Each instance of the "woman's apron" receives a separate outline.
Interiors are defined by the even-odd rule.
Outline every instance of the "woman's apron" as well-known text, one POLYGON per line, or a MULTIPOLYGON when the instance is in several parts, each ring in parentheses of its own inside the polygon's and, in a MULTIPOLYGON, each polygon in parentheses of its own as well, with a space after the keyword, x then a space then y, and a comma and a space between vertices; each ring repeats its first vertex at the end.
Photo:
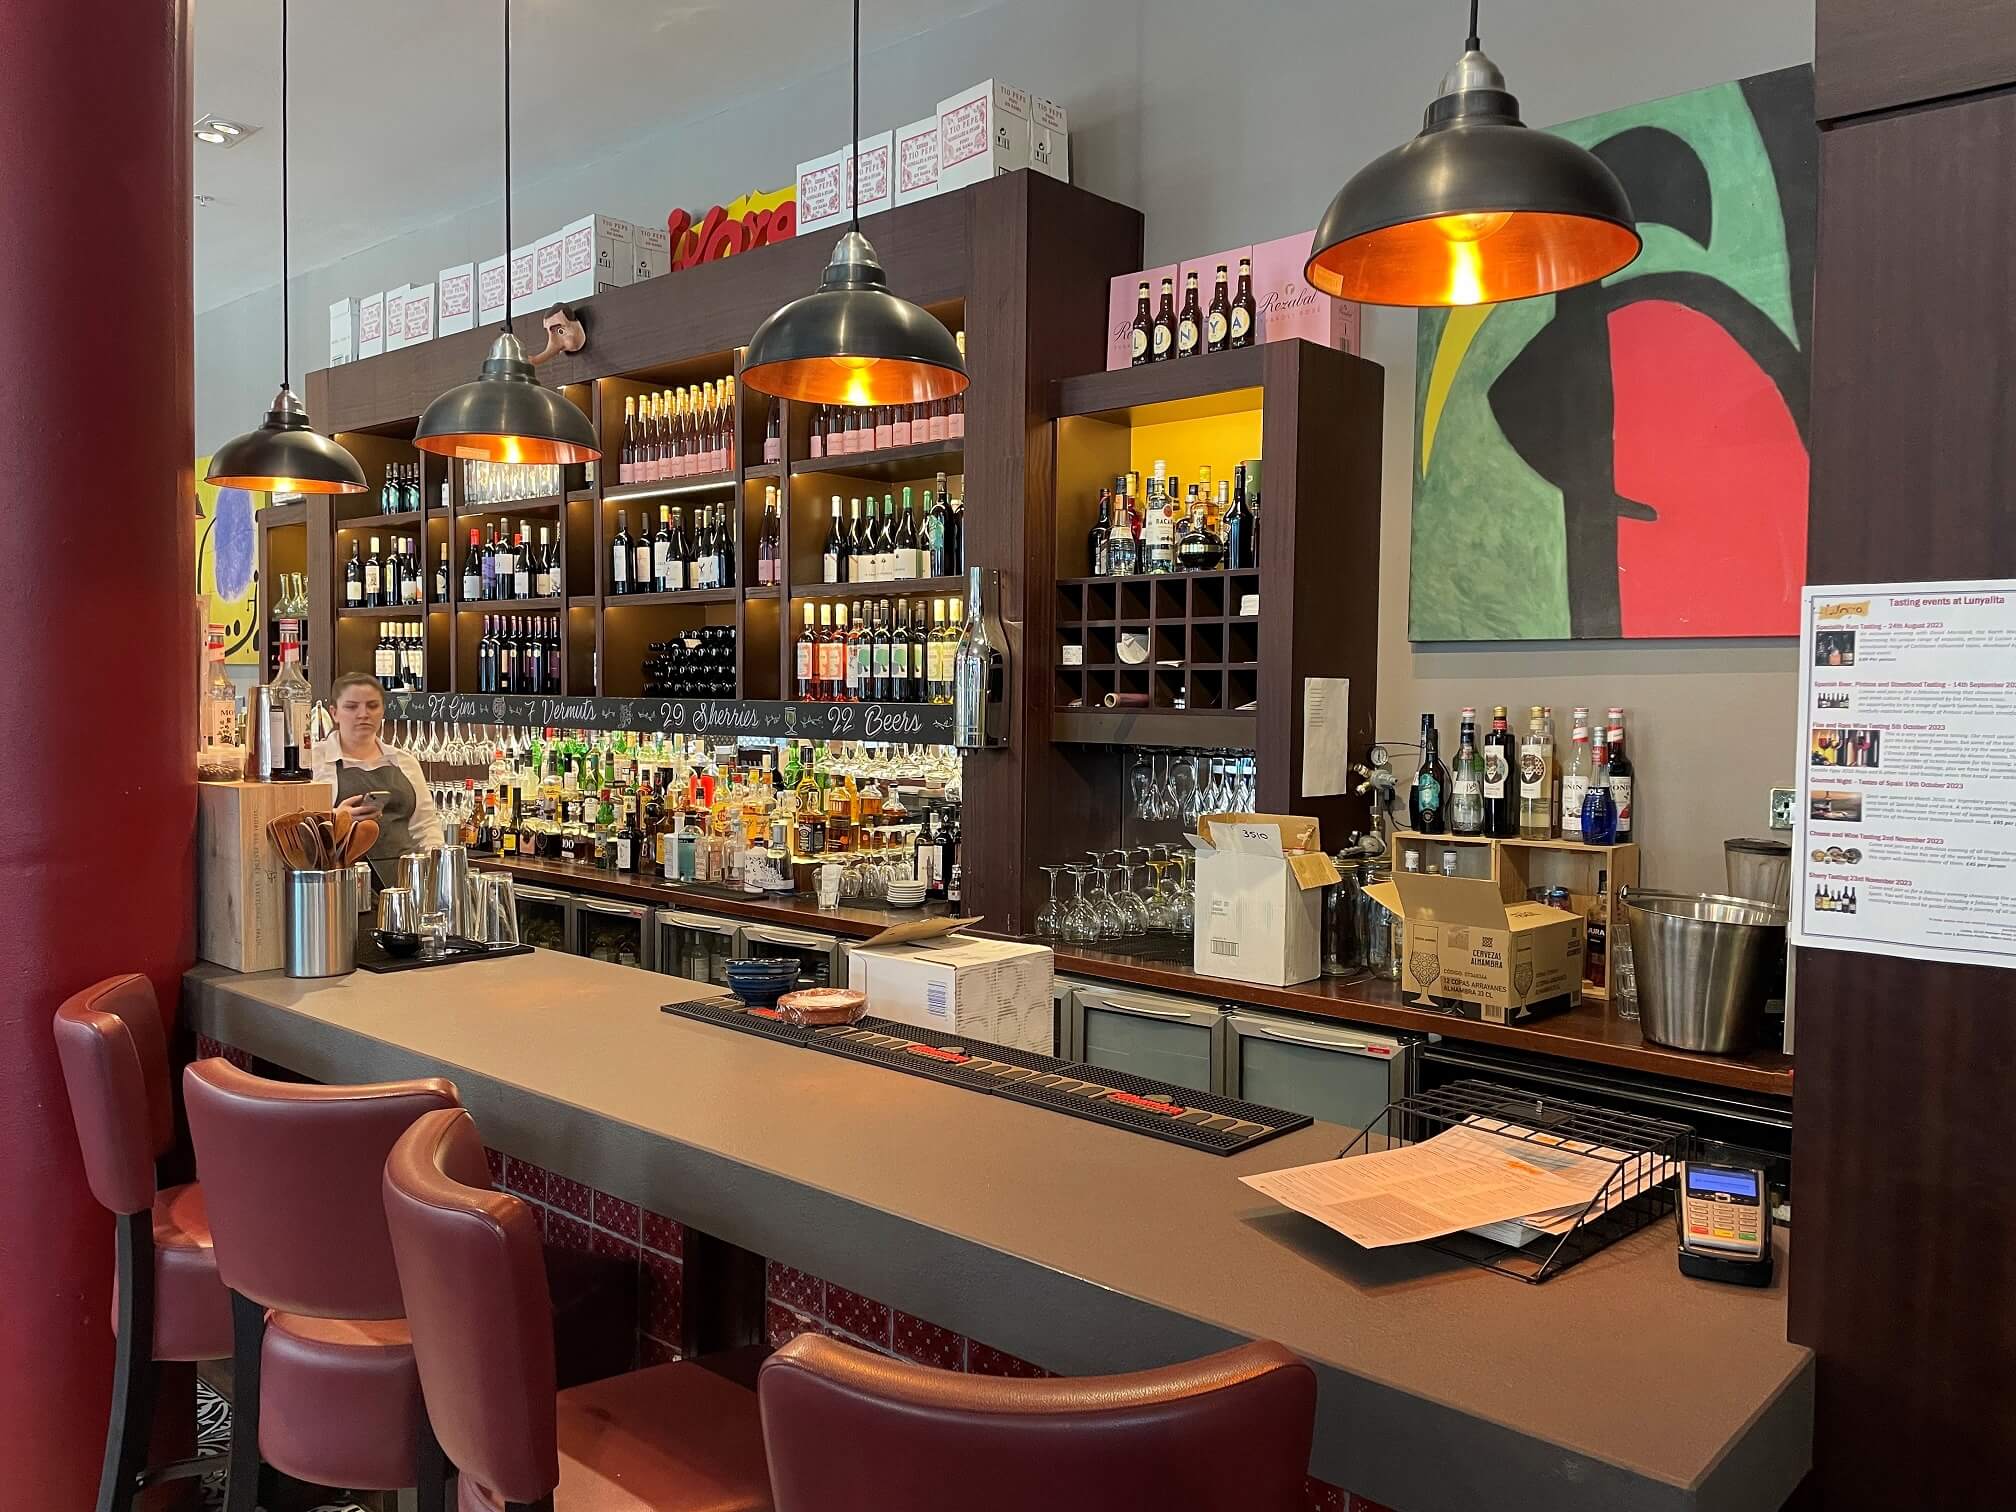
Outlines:
POLYGON ((380 885, 396 885, 398 856, 415 848, 409 824, 416 809, 416 797, 410 781, 397 763, 388 761, 378 767, 362 768, 341 759, 337 760, 335 801, 339 805, 350 797, 382 794, 383 810, 378 816, 380 837, 366 856, 380 885))

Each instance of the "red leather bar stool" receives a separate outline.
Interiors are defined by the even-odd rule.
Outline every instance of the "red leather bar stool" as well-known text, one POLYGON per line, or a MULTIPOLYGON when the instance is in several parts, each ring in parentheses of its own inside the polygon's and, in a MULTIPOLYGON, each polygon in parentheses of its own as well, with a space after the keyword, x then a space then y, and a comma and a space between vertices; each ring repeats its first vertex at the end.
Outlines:
POLYGON ((223 1359, 232 1352, 230 1302, 216 1267, 203 1191, 196 1183, 159 1189, 155 1162, 174 1142, 174 1115, 165 1028, 151 984, 140 975, 108 978, 66 999, 54 1017, 54 1035, 91 1192, 116 1218, 116 1286, 113 1315, 117 1339, 113 1396, 96 1512, 128 1512, 141 1485, 208 1469, 196 1459, 150 1469, 145 1464, 156 1405, 159 1363, 223 1359))
POLYGON ((1175 1512, 1290 1512, 1302 1508, 1317 1386, 1312 1369, 1278 1344, 1255 1343, 1176 1366, 1117 1376, 1028 1380, 964 1375, 880 1357, 824 1337, 805 1334, 766 1360, 758 1385, 776 1512, 877 1512, 946 1507, 968 1512, 1107 1512, 1117 1508, 1155 1508, 1175 1512))
POLYGON ((234 1418, 226 1512, 255 1512, 262 1464, 313 1485, 364 1490, 417 1490, 421 1512, 437 1512, 446 1506, 446 1467, 427 1421, 380 1192, 384 1163, 397 1138, 422 1114, 458 1106, 455 1088, 439 1077, 354 1087, 280 1083, 250 1075, 218 1058, 194 1062, 183 1073, 187 1114, 209 1207, 220 1276, 232 1295, 234 1418))
POLYGON ((445 1453, 459 1471, 459 1512, 767 1512, 771 1505, 755 1393, 695 1363, 670 1363, 556 1392, 553 1340, 539 1221, 525 1202, 491 1188, 482 1142, 468 1113, 455 1110, 422 1116, 398 1141, 384 1170, 383 1198, 428 1411, 445 1453))

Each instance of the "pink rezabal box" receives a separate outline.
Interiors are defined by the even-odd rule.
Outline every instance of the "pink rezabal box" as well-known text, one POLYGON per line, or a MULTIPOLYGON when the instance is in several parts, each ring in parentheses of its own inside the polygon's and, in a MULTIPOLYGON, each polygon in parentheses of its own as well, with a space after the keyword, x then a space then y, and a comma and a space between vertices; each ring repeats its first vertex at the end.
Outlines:
MULTIPOLYGON (((1259 343, 1299 338, 1356 354, 1360 353, 1361 307, 1355 302, 1332 299, 1309 286, 1301 275, 1313 238, 1313 230, 1252 246, 1253 286, 1259 343)), ((1110 280, 1107 367, 1110 371, 1131 365, 1131 328, 1137 309, 1138 286, 1143 279, 1150 283, 1151 313, 1159 306, 1160 280, 1166 276, 1176 281, 1175 292, 1179 310, 1183 296, 1182 271, 1195 267, 1200 273, 1200 303, 1209 305, 1217 262, 1232 257, 1233 290, 1236 294, 1236 258, 1247 250, 1241 247, 1213 257, 1158 267, 1110 280)))

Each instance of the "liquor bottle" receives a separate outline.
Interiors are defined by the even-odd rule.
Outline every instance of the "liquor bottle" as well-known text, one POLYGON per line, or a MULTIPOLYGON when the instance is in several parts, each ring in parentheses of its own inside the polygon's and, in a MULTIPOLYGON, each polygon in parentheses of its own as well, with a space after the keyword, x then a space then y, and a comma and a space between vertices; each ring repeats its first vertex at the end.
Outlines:
POLYGON ((766 486, 765 504, 757 546, 758 583, 762 585, 777 585, 781 580, 781 526, 779 510, 779 490, 775 485, 766 486))
POLYGON ((1630 843, 1634 834, 1634 770, 1624 748, 1623 712, 1620 707, 1609 710, 1608 746, 1611 795, 1615 813, 1615 842, 1630 843))
POLYGON ((842 501, 840 495, 832 495, 831 500, 831 515, 828 534, 822 555, 822 581, 830 584, 850 581, 849 545, 842 520, 842 501))
POLYGON ((1202 312, 1200 308, 1197 275, 1193 269, 1186 276, 1184 302, 1178 319, 1176 335, 1176 354, 1180 359, 1196 355, 1201 351, 1204 333, 1202 312))
POLYGON ((808 602, 804 606, 802 631, 795 644, 795 697, 801 701, 817 701, 823 696, 817 668, 818 660, 819 636, 815 619, 815 604, 808 602))
POLYGON ((902 513, 897 521, 895 530, 896 552, 896 569, 894 576, 899 579, 914 579, 925 575, 924 553, 920 549, 913 487, 906 484, 903 489, 902 513))
POLYGON ((1112 572, 1112 559, 1110 549, 1113 531, 1112 490, 1102 487, 1098 495, 1097 516, 1089 535, 1088 545, 1089 573, 1094 576, 1106 576, 1112 572))
POLYGON ((1555 768, 1555 753, 1542 706, 1529 706, 1528 732, 1520 748, 1519 769, 1519 790, 1520 837, 1529 840, 1553 839, 1552 809, 1555 768))
POLYGON ((1608 907, 1607 902, 1607 870, 1599 871, 1598 888, 1585 913, 1584 985, 1601 988, 1606 985, 1608 951, 1607 946, 1608 907))
POLYGON ((1611 786, 1611 771, 1604 730, 1599 729, 1592 732, 1592 773, 1589 786, 1584 797, 1581 826, 1583 843, 1591 845, 1608 845, 1616 842, 1616 811, 1611 786))
POLYGON ((1129 490, 1130 474, 1116 477, 1113 492, 1111 532, 1107 546, 1110 574, 1123 577, 1140 571, 1139 522, 1129 490))
POLYGON ((1231 306, 1229 343, 1232 348, 1250 347, 1255 340, 1256 311, 1251 282, 1251 259, 1241 258, 1238 264, 1238 287, 1231 306))
POLYGON ((780 463, 782 448, 781 415, 781 401, 773 397, 769 402, 764 443, 763 460, 765 464, 780 463))
POLYGON ((1226 545, 1226 566, 1233 570, 1252 570, 1256 565, 1253 536, 1253 517, 1246 503, 1245 469, 1242 463, 1234 467, 1229 508, 1225 511, 1223 527, 1226 545))
POLYGON ((1173 279, 1163 278, 1160 287, 1160 304, 1152 328, 1152 361, 1159 362, 1172 359, 1174 355, 1176 317, 1174 308, 1173 279))
POLYGON ((347 607, 357 608, 366 607, 366 588, 365 571, 360 542, 353 540, 350 558, 345 567, 345 603, 347 607))
POLYGON ((1476 716, 1474 708, 1465 707, 1461 714, 1459 745, 1452 772, 1449 805, 1450 832, 1456 835, 1473 836, 1482 835, 1484 822, 1483 799, 1483 765, 1476 746, 1476 716))
POLYGON ((1137 311, 1130 331, 1131 365, 1136 366, 1145 365, 1151 361, 1151 348, 1154 323, 1150 311, 1150 284, 1144 279, 1138 286, 1137 311))
POLYGON ((1210 527, 1198 485, 1194 484, 1189 487, 1188 515, 1176 541, 1177 564, 1182 571, 1214 571, 1225 563, 1225 544, 1210 527))
POLYGON ((366 607, 383 607, 385 603, 383 588, 383 563, 381 557, 380 538, 374 536, 369 539, 369 554, 363 561, 364 603, 366 607))
POLYGON ((1158 459, 1155 463, 1147 488, 1143 525, 1141 571, 1151 574, 1169 573, 1175 569, 1174 536, 1167 497, 1170 484, 1164 461, 1158 459))
POLYGON ((513 536, 512 558, 513 572, 513 595, 521 599, 533 597, 532 553, 527 541, 528 526, 521 518, 518 531, 513 536))
POLYGON ((1496 838, 1512 838, 1518 834, 1518 754, 1509 730, 1506 706, 1493 706, 1491 729, 1482 740, 1484 823, 1484 834, 1496 838))
POLYGON ((1419 834, 1440 834, 1445 828, 1444 802, 1448 786, 1448 775, 1437 750, 1437 733, 1432 713, 1422 715, 1421 760, 1410 794, 1410 827, 1419 834))
POLYGON ((1571 737, 1571 752, 1561 779, 1561 833, 1563 839, 1578 841, 1582 839, 1582 810, 1591 779, 1590 732, 1586 723, 1586 710, 1578 709, 1571 737))
POLYGON ((1215 291, 1205 320, 1205 348, 1209 353, 1225 350, 1229 342, 1231 309, 1227 288, 1227 267, 1221 263, 1216 269, 1215 291))
POLYGON ((953 745, 968 749, 1006 745, 1008 732, 1006 637, 991 602, 989 573, 981 567, 967 569, 967 615, 954 649, 952 669, 953 745))
POLYGON ((611 575, 609 590, 612 594, 627 594, 635 591, 630 580, 630 573, 634 558, 627 522, 627 510, 619 510, 619 528, 612 538, 610 555, 611 575))

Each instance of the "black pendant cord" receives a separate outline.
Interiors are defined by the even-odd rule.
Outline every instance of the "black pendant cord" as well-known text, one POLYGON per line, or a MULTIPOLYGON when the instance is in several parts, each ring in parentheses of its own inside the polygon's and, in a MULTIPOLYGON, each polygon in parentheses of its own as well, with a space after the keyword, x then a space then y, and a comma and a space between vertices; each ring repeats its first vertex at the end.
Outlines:
POLYGON ((1479 51, 1481 46, 1480 42, 1478 20, 1479 0, 1470 0, 1470 9, 1469 32, 1466 42, 1466 51, 1479 51))
POLYGON ((853 44, 852 65, 853 73, 852 90, 853 108, 852 122, 853 132, 850 142, 851 211, 851 230, 858 233, 860 221, 859 210, 860 187, 858 173, 858 154, 860 125, 860 84, 861 62, 860 27, 861 0, 853 0, 853 44))
POLYGON ((289 11, 287 0, 281 0, 282 71, 281 76, 281 123, 282 163, 281 167, 282 223, 283 375, 281 387, 283 391, 291 387, 291 321, 289 223, 288 134, 288 98, 289 60, 288 29, 289 11))
POLYGON ((503 328, 506 333, 512 333, 511 261, 513 249, 511 120, 511 0, 503 0, 503 135, 504 181, 503 185, 505 244, 505 312, 503 328))

